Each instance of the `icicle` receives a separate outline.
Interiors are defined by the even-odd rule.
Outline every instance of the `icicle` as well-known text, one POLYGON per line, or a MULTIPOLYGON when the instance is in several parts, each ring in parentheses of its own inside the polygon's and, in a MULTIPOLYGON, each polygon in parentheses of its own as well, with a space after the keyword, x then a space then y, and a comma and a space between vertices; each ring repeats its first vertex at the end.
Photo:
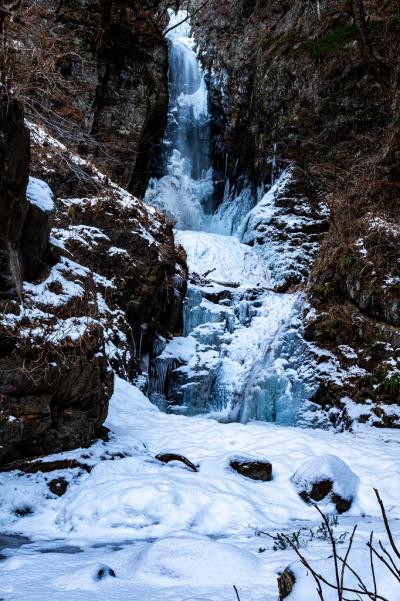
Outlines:
POLYGON ((273 147, 273 153, 271 167, 271 186, 273 186, 275 182, 276 176, 276 160, 277 144, 278 143, 274 142, 273 147))

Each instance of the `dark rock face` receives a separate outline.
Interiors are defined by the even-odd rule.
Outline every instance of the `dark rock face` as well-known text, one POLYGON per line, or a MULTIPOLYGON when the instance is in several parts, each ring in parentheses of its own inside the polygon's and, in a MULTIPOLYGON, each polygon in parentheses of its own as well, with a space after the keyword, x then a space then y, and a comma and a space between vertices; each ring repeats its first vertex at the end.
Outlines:
POLYGON ((11 298, 21 294, 22 279, 32 280, 45 272, 48 267, 47 256, 49 236, 53 215, 53 210, 45 210, 31 201, 27 195, 27 190, 30 161, 30 135, 24 124, 22 110, 16 101, 10 101, 4 96, 0 101, 0 217, 0 298, 11 298))
POLYGON ((29 135, 24 126, 22 113, 17 104, 0 105, 0 293, 2 314, 0 321, 0 463, 7 463, 31 456, 88 445, 101 434, 114 384, 110 365, 123 377, 130 378, 140 370, 140 360, 151 352, 156 331, 167 337, 180 327, 181 307, 186 288, 185 253, 175 248, 171 224, 111 182, 111 178, 139 194, 147 187, 149 158, 166 125, 168 99, 167 76, 167 47, 161 31, 166 21, 166 6, 160 10, 157 2, 98 0, 83 3, 70 0, 57 4, 42 0, 30 7, 18 6, 18 18, 7 21, 7 40, 16 39, 33 52, 20 54, 8 47, 13 83, 30 116, 56 134, 57 142, 30 124, 34 140, 31 173, 49 183, 57 196, 86 197, 75 205, 56 199, 56 212, 26 196, 29 171, 29 135), (52 226, 53 243, 49 247, 49 236, 52 226), (105 172, 99 174, 93 163, 105 172), (72 155, 71 148, 81 156, 72 155))
POLYGON ((161 10, 158 2, 138 2, 134 0, 92 0, 85 2, 66 0, 57 5, 48 0, 39 0, 34 6, 20 9, 22 25, 10 23, 10 39, 19 38, 32 52, 32 59, 22 57, 10 46, 12 74, 16 86, 29 95, 27 105, 35 119, 39 115, 58 139, 93 161, 101 170, 135 194, 142 194, 147 187, 149 159, 166 126, 168 99, 167 77, 168 59, 166 42, 161 33, 161 29, 165 23, 165 7, 161 10), (39 74, 46 71, 46 79, 39 74), (48 31, 46 37, 41 34, 44 30, 48 31), (29 69, 31 73, 26 81, 29 69))
POLYGON ((52 322, 45 324, 38 322, 24 325, 27 329, 32 328, 31 332, 44 326, 44 331, 35 339, 21 337, 19 324, 8 323, 4 319, 1 324, 0 343, 6 340, 9 345, 0 357, 0 401, 1 411, 0 428, 0 462, 7 462, 22 457, 31 456, 89 445, 95 438, 107 415, 108 401, 112 392, 112 380, 104 353, 102 332, 98 325, 85 328, 75 343, 68 337, 59 342, 53 342, 52 322), (46 341, 46 331, 49 337, 46 341))
POLYGON ((54 212, 53 196, 51 191, 45 183, 31 178, 27 193, 27 199, 29 203, 28 213, 26 218, 22 235, 22 253, 25 259, 24 279, 32 281, 41 274, 45 272, 48 267, 48 258, 49 238, 54 216, 54 212), (46 203, 37 201, 36 195, 39 192, 46 201, 46 203), (32 199, 29 195, 33 193, 32 199))
POLYGON ((259 460, 255 458, 243 457, 235 457, 230 459, 229 463, 231 468, 240 474, 248 478, 255 480, 268 481, 272 481, 272 465, 270 462, 263 460, 259 460))
POLYGON ((29 172, 29 133, 24 125, 22 110, 15 101, 8 102, 8 98, 2 97, 0 101, 0 222, 0 298, 8 298, 16 296, 17 292, 21 287, 23 265, 22 264, 21 241, 23 230, 29 207, 26 197, 26 190, 29 172))
MULTIPOLYGON (((78 319, 87 313, 87 303, 91 301, 87 278, 81 272, 80 300, 74 303, 68 301, 55 307, 45 307, 47 297, 54 293, 54 282, 41 298, 40 285, 22 288, 22 277, 32 279, 46 276, 49 269, 47 260, 49 232, 53 215, 52 202, 47 206, 33 197, 28 200, 26 195, 29 167, 29 135, 23 124, 23 114, 18 104, 3 98, 0 104, 0 138, 1 142, 0 165, 0 286, 1 307, 0 332, 0 463, 21 457, 72 448, 91 443, 107 414, 108 400, 112 391, 112 380, 105 357, 103 332, 99 324, 87 322, 73 325, 73 315, 78 319), (23 296, 23 305, 7 298, 23 296)), ((76 283, 78 275, 64 263, 64 275, 71 278, 76 283)))

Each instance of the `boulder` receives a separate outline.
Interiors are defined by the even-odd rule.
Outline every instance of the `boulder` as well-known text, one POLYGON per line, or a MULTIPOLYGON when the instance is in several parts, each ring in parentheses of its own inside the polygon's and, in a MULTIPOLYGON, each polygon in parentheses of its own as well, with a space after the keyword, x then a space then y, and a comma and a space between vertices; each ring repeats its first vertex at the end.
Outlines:
POLYGON ((66 493, 68 487, 68 483, 64 477, 59 477, 61 478, 54 479, 49 482, 48 483, 48 487, 51 492, 57 496, 61 497, 62 496, 66 493))
POLYGON ((357 493, 359 479, 346 464, 339 458, 333 455, 325 454, 314 458, 302 464, 291 478, 291 481, 301 498, 307 503, 317 503, 321 501, 331 503, 335 506, 338 513, 343 513, 349 510, 357 493))
POLYGON ((272 465, 269 461, 247 456, 237 456, 230 458, 229 463, 231 468, 241 475, 254 480, 267 481, 272 480, 272 465))
POLYGON ((27 199, 29 203, 28 213, 26 217, 23 231, 22 246, 22 253, 24 257, 25 266, 24 273, 24 279, 30 281, 36 278, 42 272, 46 269, 47 265, 45 261, 48 249, 50 232, 53 220, 55 207, 53 199, 53 194, 48 184, 36 178, 30 177, 27 190, 27 199))
POLYGON ((290 595, 293 590, 294 585, 296 581, 295 575, 293 573, 290 568, 287 567, 278 578, 278 583, 279 601, 283 601, 285 599, 290 595))

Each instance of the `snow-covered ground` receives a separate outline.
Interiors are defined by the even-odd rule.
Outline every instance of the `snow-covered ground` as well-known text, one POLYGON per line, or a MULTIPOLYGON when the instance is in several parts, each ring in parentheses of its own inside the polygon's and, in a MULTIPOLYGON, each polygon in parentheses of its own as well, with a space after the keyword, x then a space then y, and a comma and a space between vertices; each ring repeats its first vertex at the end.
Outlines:
POLYGON ((195 231, 181 231, 177 230, 175 234, 176 242, 184 246, 187 256, 187 262, 191 272, 194 272, 201 276, 209 272, 210 278, 214 281, 233 284, 268 287, 270 283, 269 274, 264 262, 253 252, 251 247, 241 243, 238 239, 234 237, 195 231))
MULTIPOLYGON (((313 583, 296 561, 294 551, 280 548, 278 533, 300 533, 304 553, 327 574, 331 569, 329 544, 319 525, 321 520, 315 509, 301 501, 290 478, 307 461, 328 453, 342 459, 356 476, 348 483, 355 497, 350 512, 339 517, 335 532, 338 538, 359 524, 353 554, 354 560, 362 572, 368 573, 366 541, 370 531, 385 540, 377 503, 372 489, 377 486, 385 502, 395 535, 400 535, 400 471, 399 458, 400 431, 361 429, 354 434, 281 427, 263 422, 222 424, 210 419, 164 414, 152 405, 140 391, 123 380, 117 379, 107 424, 111 431, 110 442, 98 442, 92 447, 48 458, 73 458, 94 467, 90 474, 78 469, 42 474, 23 475, 13 472, 0 474, 0 528, 3 533, 24 535, 33 540, 17 548, 3 548, 0 575, 0 597, 9 600, 105 600, 166 601, 236 601, 233 585, 237 586, 242 601, 275 601, 277 596, 276 576, 290 563, 299 580, 290 598, 294 601, 312 601, 317 598, 313 583), (269 482, 252 481, 229 468, 229 458, 242 454, 270 460, 273 466, 273 480, 269 482), (165 466, 153 457, 164 451, 182 453, 200 467, 197 474, 176 461, 165 466), (65 496, 57 497, 48 490, 47 481, 62 476, 69 481, 65 496), (106 575, 112 569, 116 577, 106 575)), ((389 601, 400 599, 388 575, 380 576, 389 601)), ((327 511, 333 507, 321 505, 327 511)))

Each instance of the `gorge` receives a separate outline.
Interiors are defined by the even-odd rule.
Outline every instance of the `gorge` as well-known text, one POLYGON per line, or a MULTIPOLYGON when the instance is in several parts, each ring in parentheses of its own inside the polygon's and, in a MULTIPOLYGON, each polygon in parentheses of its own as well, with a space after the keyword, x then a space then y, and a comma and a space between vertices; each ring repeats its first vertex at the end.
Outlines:
POLYGON ((400 442, 399 131, 399 5, 375 0, 265 1, 64 0, 56 6, 47 0, 1 3, 0 225, 0 598, 20 601, 119 599, 142 601, 314 601, 344 601, 346 594, 389 601, 400 599, 397 554, 400 531, 398 446, 400 442), (369 547, 390 553, 392 570, 369 547), (335 580, 335 560, 343 563, 342 582, 335 580))

